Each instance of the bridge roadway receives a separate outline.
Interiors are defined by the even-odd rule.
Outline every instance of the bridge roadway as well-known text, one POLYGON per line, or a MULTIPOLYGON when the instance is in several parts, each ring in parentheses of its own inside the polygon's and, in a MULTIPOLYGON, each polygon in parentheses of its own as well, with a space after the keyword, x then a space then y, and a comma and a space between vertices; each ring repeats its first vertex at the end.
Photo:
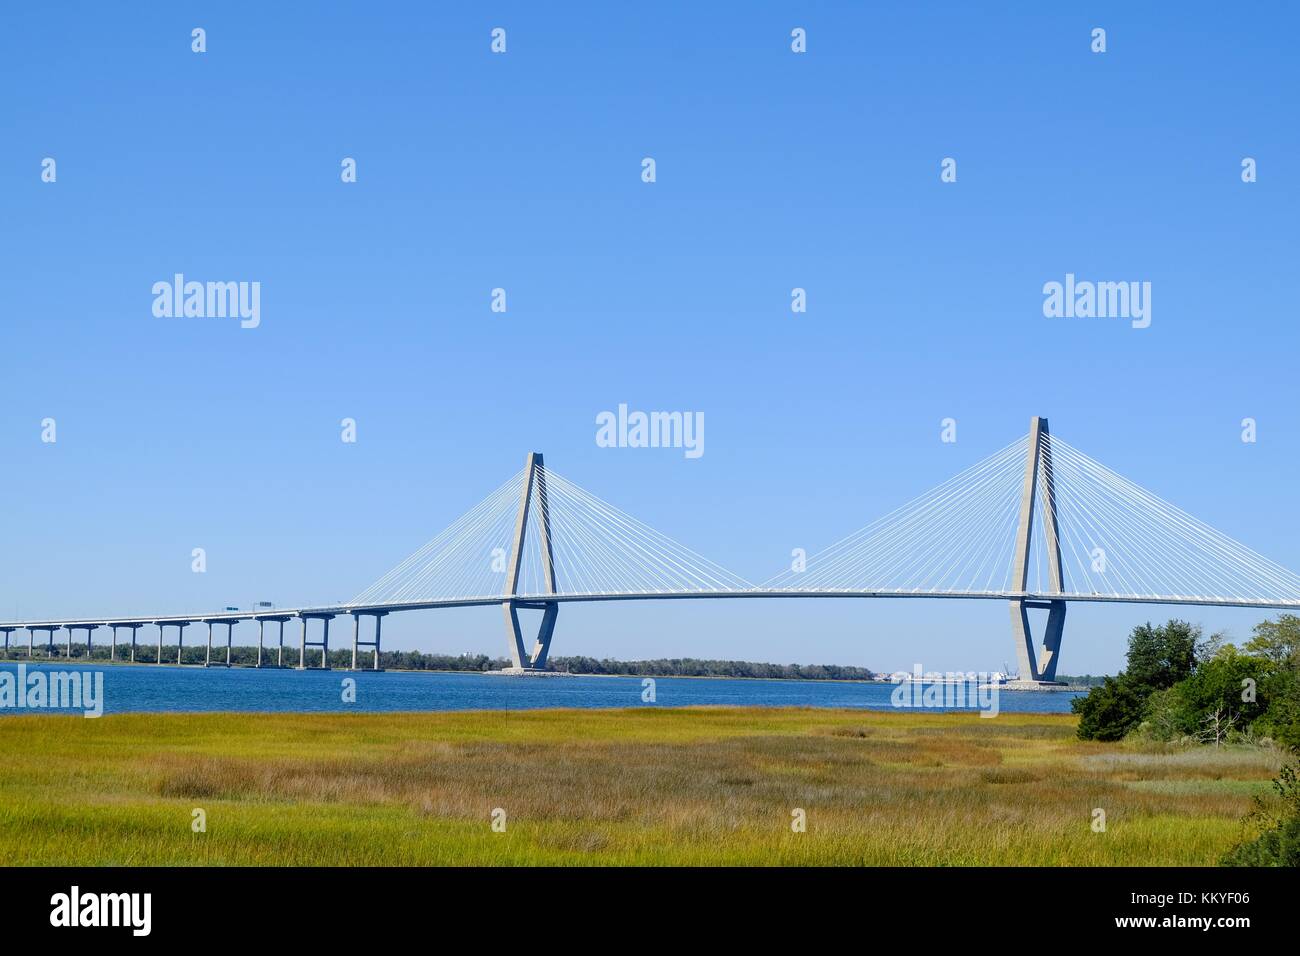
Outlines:
POLYGON ((353 614, 363 616, 412 610, 499 605, 506 603, 586 603, 636 600, 833 598, 838 599, 940 599, 1045 602, 1057 601, 1098 603, 1227 607, 1286 610, 1300 608, 1300 600, 1266 600, 1178 595, 1122 595, 1098 593, 1046 593, 999 591, 962 591, 775 589, 756 588, 747 590, 711 591, 575 593, 498 595, 367 605, 343 604, 236 611, 222 610, 187 614, 43 618, 0 622, 0 630, 84 629, 89 627, 207 623, 221 624, 243 621, 273 621, 295 618, 315 618, 353 614))

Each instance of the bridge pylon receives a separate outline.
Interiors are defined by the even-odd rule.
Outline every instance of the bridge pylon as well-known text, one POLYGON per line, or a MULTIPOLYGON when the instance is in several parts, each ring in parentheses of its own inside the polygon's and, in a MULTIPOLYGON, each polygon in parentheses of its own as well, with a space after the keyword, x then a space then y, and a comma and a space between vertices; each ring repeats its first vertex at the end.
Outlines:
POLYGON ((541 563, 543 594, 556 594, 556 586, 550 517, 543 454, 534 451, 527 456, 504 593, 503 607, 512 666, 522 670, 539 670, 545 667, 560 605, 555 601, 517 599, 529 524, 530 510, 535 504, 537 511, 534 524, 541 563), (522 609, 543 611, 543 616, 532 652, 527 653, 518 612, 522 609))
MULTIPOLYGON (((1049 428, 1047 418, 1033 417, 1031 422, 1013 568, 1013 586, 1024 593, 1028 582, 1029 557, 1033 535, 1033 524, 1037 493, 1042 493, 1043 540, 1046 548, 1050 595, 1063 593, 1061 559, 1049 428)), ((1010 608, 1020 679, 1026 682, 1054 683, 1066 613, 1066 601, 1053 599, 1034 601, 1021 598, 1012 601, 1010 608), (1048 610, 1048 617, 1040 656, 1036 655, 1028 612, 1031 608, 1048 610)))

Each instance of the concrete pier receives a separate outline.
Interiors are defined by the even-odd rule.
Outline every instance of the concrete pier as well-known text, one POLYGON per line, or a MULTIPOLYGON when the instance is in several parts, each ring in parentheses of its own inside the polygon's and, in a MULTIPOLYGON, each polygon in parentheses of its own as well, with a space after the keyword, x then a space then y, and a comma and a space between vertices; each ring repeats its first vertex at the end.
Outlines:
POLYGON ((131 630, 131 646, 130 661, 135 662, 136 634, 138 628, 144 626, 142 622, 109 622, 104 625, 111 628, 112 634, 110 648, 110 662, 116 661, 117 632, 119 628, 127 628, 131 630))
POLYGON ((351 613, 354 618, 354 627, 351 670, 358 670, 358 648, 369 647, 373 649, 373 656, 372 671, 380 671, 380 657, 382 620, 388 612, 384 611, 355 611, 351 613), (367 615, 372 616, 374 620, 374 640, 368 641, 361 639, 360 618, 367 615))
POLYGON ((297 669, 301 670, 307 669, 306 654, 307 647, 321 647, 321 662, 320 669, 330 669, 328 657, 329 649, 329 622, 337 615, 327 612, 319 612, 309 613, 303 612, 298 615, 301 621, 300 642, 300 657, 297 669), (322 621, 322 636, 320 641, 309 641, 308 623, 312 618, 322 621))
POLYGON ((37 632, 44 631, 47 635, 46 645, 47 655, 47 659, 52 659, 54 655, 54 632, 61 628, 63 625, 55 624, 34 625, 28 625, 29 637, 29 658, 33 657, 33 640, 32 636, 37 632))
POLYGON ((183 634, 184 628, 190 625, 194 621, 186 620, 157 620, 153 622, 159 629, 156 664, 161 665, 163 661, 163 650, 165 627, 174 626, 178 629, 178 647, 177 664, 181 664, 181 656, 183 652, 183 634))
POLYGON ((122 626, 131 628, 131 641, 130 660, 133 664, 136 660, 137 638, 137 633, 139 628, 144 626, 143 622, 139 623, 122 624, 122 626))
POLYGON ((233 627, 240 619, 228 617, 203 618, 203 623, 207 624, 207 646, 204 667, 218 666, 231 666, 231 652, 233 627), (227 626, 226 645, 226 652, 224 664, 219 663, 214 664, 212 659, 213 641, 213 628, 217 625, 223 625, 227 626))
POLYGON ((68 632, 67 656, 70 660, 73 655, 73 644, 75 632, 79 630, 85 630, 87 649, 86 656, 88 661, 91 657, 93 650, 93 630, 105 625, 98 623, 78 623, 65 625, 68 632))

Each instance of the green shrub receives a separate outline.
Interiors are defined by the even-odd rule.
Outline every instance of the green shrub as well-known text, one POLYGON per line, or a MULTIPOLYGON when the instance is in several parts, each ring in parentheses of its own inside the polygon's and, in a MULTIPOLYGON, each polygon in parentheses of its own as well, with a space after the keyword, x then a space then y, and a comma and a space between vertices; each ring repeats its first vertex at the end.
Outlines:
POLYGON ((1249 653, 1268 662, 1268 669, 1260 681, 1261 692, 1268 702, 1267 709, 1258 721, 1259 729, 1293 749, 1300 749, 1300 617, 1284 613, 1275 621, 1265 621, 1255 627, 1254 636, 1244 649, 1249 653))
POLYGON ((1086 696, 1076 698, 1071 702, 1072 709, 1080 718, 1076 733, 1079 738, 1092 740, 1113 741, 1121 739, 1138 726, 1143 716, 1145 699, 1121 674, 1119 678, 1107 677, 1102 685, 1092 688, 1086 696))
POLYGON ((1247 820, 1247 825, 1257 832, 1253 838, 1242 842, 1226 855, 1221 862, 1227 866, 1262 866, 1293 867, 1300 866, 1300 785, 1295 764, 1284 765, 1272 785, 1278 799, 1274 806, 1257 797, 1255 801, 1255 809, 1247 820))
POLYGON ((1146 735, 1158 740, 1172 740, 1187 737, 1210 743, 1221 743, 1237 735, 1250 731, 1254 722, 1267 710, 1268 702, 1261 687, 1269 665, 1260 658, 1243 654, 1230 644, 1220 647, 1214 657, 1200 663, 1191 674, 1171 687, 1154 693, 1148 698, 1141 728, 1146 735))
POLYGON ((1107 741, 1119 740, 1138 727, 1143 720, 1149 696, 1172 686, 1192 673, 1200 640, 1200 629, 1184 621, 1171 620, 1162 626, 1142 625, 1134 629, 1129 638, 1126 670, 1115 678, 1107 677, 1101 685, 1093 687, 1086 696, 1072 700, 1072 710, 1081 716, 1076 733, 1080 738, 1107 741))

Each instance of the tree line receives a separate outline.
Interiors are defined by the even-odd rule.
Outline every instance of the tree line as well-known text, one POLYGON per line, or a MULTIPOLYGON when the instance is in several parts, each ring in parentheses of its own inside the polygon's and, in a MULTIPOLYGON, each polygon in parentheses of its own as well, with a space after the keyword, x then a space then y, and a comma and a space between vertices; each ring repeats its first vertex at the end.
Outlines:
POLYGON ((863 681, 875 679, 875 673, 867 668, 842 665, 821 665, 779 664, 730 660, 718 660, 687 658, 656 659, 629 661, 574 656, 553 658, 548 669, 577 674, 598 675, 758 678, 762 679, 863 681))
MULTIPOLYGON (((545 670, 580 675, 653 676, 757 678, 797 680, 838 680, 861 681, 875 679, 876 673, 867 668, 841 665, 808 665, 686 658, 629 661, 573 656, 551 658, 545 670)), ((508 659, 481 654, 454 655, 397 650, 381 652, 379 666, 386 670, 478 672, 508 668, 508 659)), ((180 664, 203 665, 207 659, 206 640, 180 648, 180 664)), ((256 646, 231 646, 231 666, 251 667, 257 664, 256 646)), ((95 645, 88 659, 85 643, 73 645, 73 660, 109 661, 109 645, 95 645)), ((351 647, 329 651, 329 667, 340 669, 351 667, 351 647)), ((158 644, 137 644, 136 663, 149 664, 158 662, 158 644)), ((282 661, 284 667, 297 667, 299 660, 298 646, 285 644, 282 661)), ((279 644, 270 644, 263 650, 263 666, 274 667, 279 657, 279 644)), ((162 660, 173 665, 178 661, 178 645, 163 645, 162 660)), ((358 652, 358 667, 369 670, 373 665, 373 651, 363 650, 358 652)), ((225 643, 213 646, 212 661, 217 664, 226 663, 225 643)), ((307 648, 306 660, 309 667, 320 666, 320 649, 307 648)), ((57 644, 51 662, 65 659, 66 645, 57 644)), ((26 646, 11 647, 11 657, 26 659, 26 646)), ((129 645, 119 645, 116 660, 122 663, 129 654, 129 645)), ((46 660, 44 647, 36 646, 33 660, 46 660)))

